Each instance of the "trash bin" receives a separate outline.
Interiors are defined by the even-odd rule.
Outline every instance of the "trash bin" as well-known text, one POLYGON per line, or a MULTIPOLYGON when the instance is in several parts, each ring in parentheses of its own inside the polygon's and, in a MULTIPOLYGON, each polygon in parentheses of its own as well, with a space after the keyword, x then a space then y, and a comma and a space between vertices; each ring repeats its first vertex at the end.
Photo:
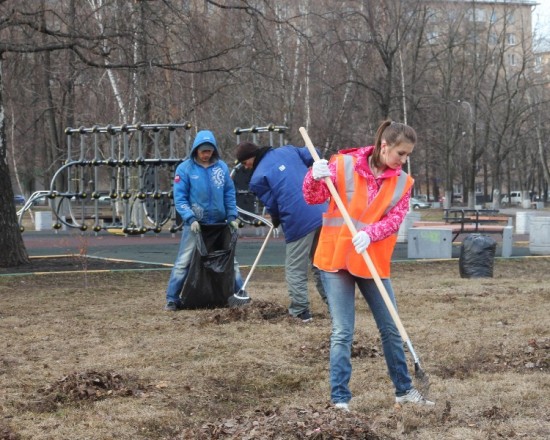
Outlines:
POLYGON ((494 260, 497 243, 492 237, 481 234, 469 234, 461 245, 459 261, 460 275, 463 278, 482 278, 493 277, 494 260))
POLYGON ((51 211, 39 211, 35 213, 35 230, 37 231, 41 231, 52 228, 52 215, 51 211))
POLYGON ((531 219, 533 218, 535 213, 533 212, 521 211, 516 212, 516 234, 529 234, 529 227, 531 219))
POLYGON ((532 218, 530 225, 529 250, 532 255, 550 255, 550 217, 537 216, 532 218))

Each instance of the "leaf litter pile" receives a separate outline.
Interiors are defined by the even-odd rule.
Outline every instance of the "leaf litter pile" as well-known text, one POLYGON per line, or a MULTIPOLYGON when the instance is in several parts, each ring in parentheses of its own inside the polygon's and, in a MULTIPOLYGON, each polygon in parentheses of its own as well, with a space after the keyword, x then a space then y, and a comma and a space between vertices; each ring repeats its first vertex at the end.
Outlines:
POLYGON ((388 437, 381 437, 372 431, 367 418, 350 413, 332 410, 328 408, 323 409, 313 408, 289 408, 281 412, 277 410, 264 412, 258 411, 248 416, 225 420, 219 423, 207 423, 196 429, 187 429, 182 434, 182 438, 193 438, 198 440, 221 439, 262 439, 266 438, 273 439, 310 439, 314 440, 329 439, 351 439, 380 440, 388 437))
POLYGON ((550 338, 547 314, 542 306, 550 297, 545 282, 549 260, 497 260, 493 279, 461 279, 453 262, 396 263, 392 277, 401 316, 431 382, 430 397, 438 403, 433 409, 394 405, 378 333, 365 303, 358 297, 355 339, 352 349, 353 376, 350 386, 354 395, 349 413, 334 409, 329 400, 328 371, 330 340, 330 315, 311 284, 310 293, 314 321, 306 324, 287 315, 288 298, 283 268, 258 268, 249 286, 253 302, 244 308, 166 312, 162 310, 167 272, 109 274, 20 276, 0 278, 0 331, 8 336, 0 344, 0 440, 47 439, 291 439, 471 439, 506 438, 547 439, 550 432, 550 406, 546 397, 550 365, 550 338))
POLYGON ((139 397, 144 391, 144 387, 135 378, 127 377, 123 374, 113 372, 97 371, 85 371, 81 372, 74 372, 58 380, 44 388, 38 390, 35 400, 29 403, 28 409, 40 412, 56 411, 61 406, 81 403, 92 402, 115 397, 139 397))

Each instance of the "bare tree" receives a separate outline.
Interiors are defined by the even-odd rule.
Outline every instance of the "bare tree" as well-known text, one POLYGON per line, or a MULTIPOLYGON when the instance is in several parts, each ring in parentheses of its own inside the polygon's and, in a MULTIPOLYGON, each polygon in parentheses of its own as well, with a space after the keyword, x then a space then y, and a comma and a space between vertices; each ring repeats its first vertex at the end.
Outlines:
POLYGON ((0 247, 4 250, 0 254, 0 267, 7 267, 28 264, 29 260, 17 222, 15 208, 13 201, 14 196, 11 183, 7 160, 6 134, 5 127, 5 113, 3 105, 3 71, 2 67, 3 63, 3 53, 0 51, 0 205, 3 209, 0 209, 0 247))
MULTIPOLYGON (((138 122, 193 121, 194 129, 211 128, 217 133, 224 158, 232 160, 233 128, 271 122, 288 126, 284 142, 302 142, 296 127, 306 125, 327 152, 372 141, 380 119, 388 117, 403 120, 417 128, 420 138, 410 167, 418 185, 428 185, 435 197, 442 185, 450 205, 455 187, 464 188, 470 205, 475 202, 476 185, 482 175, 485 193, 508 183, 507 171, 515 155, 521 155, 523 187, 544 186, 544 172, 548 173, 548 146, 544 141, 549 130, 542 119, 534 126, 536 111, 547 107, 544 99, 534 99, 531 71, 530 47, 506 44, 510 14, 488 21, 489 7, 478 2, 452 2, 452 8, 421 0, 385 0, 374 2, 359 0, 304 0, 292 1, 244 0, 237 2, 164 0, 124 2, 113 0, 60 1, 6 0, 0 2, 0 50, 3 62, 3 145, 17 165, 18 179, 26 192, 49 187, 51 176, 67 158, 64 128, 138 122), (514 70, 508 67, 510 55, 519 56, 514 70), (6 147, 6 131, 14 143, 6 147)), ((9 190, 1 186, 2 200, 10 200, 9 190)), ((3 178, 10 181, 7 167, 0 169, 3 178)), ((528 41, 528 34, 517 36, 519 42, 528 41)), ((0 216, 13 214, 0 207, 0 216)), ((109 155, 102 144, 101 155, 109 155)))

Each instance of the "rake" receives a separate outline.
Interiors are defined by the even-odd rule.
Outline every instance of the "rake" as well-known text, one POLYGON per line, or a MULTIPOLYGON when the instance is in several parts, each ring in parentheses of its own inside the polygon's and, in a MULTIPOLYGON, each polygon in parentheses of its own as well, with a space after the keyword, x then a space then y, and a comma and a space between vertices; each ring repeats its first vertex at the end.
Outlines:
POLYGON ((239 291, 228 298, 228 304, 230 308, 241 307, 249 303, 251 299, 246 292, 245 289, 261 257, 274 228, 273 224, 269 221, 257 215, 241 209, 237 207, 238 212, 245 214, 260 221, 262 223, 269 226, 269 230, 250 270, 247 275, 243 284, 239 291))
MULTIPOLYGON (((413 347, 409 337, 401 321, 385 287, 371 259, 366 250, 362 254, 362 255, 373 278, 399 332, 402 339, 406 344, 414 360, 415 376, 418 382, 419 387, 424 394, 427 394, 430 385, 428 376, 421 367, 419 359, 413 347)), ((357 230, 342 201, 330 177, 325 177, 324 180, 330 192, 332 197, 341 213, 348 228, 353 236, 357 235, 357 230)), ((319 161, 320 158, 307 132, 304 127, 300 127, 299 130, 311 155, 315 161, 319 161)))

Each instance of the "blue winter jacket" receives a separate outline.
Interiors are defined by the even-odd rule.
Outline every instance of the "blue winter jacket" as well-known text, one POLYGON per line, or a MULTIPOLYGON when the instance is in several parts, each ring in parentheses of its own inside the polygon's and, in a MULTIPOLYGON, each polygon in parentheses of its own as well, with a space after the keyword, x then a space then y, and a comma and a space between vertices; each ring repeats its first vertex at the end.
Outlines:
POLYGON ((271 216, 279 219, 284 233, 286 242, 293 242, 305 236, 322 225, 322 213, 326 211, 328 204, 309 205, 304 201, 302 189, 303 180, 309 168, 314 161, 307 148, 289 145, 269 150, 260 158, 259 163, 255 167, 250 181, 249 188, 262 202, 271 216))
POLYGON ((237 219, 236 196, 234 184, 231 178, 228 166, 220 159, 216 139, 211 131, 205 130, 199 132, 195 138, 189 157, 177 167, 173 186, 175 207, 186 225, 196 220, 204 224, 223 223, 237 219), (211 144, 214 148, 211 164, 205 168, 195 161, 198 147, 206 143, 211 144))

